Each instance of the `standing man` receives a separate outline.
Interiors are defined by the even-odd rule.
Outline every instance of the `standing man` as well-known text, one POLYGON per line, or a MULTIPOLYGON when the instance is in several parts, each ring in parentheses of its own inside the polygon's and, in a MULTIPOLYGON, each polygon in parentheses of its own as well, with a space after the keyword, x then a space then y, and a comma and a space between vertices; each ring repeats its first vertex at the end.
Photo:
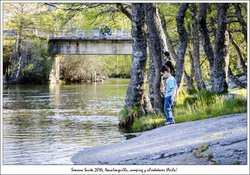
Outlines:
POLYGON ((172 112, 174 104, 176 100, 177 90, 177 84, 176 80, 171 74, 170 68, 168 66, 164 65, 162 67, 163 77, 165 80, 163 81, 166 81, 164 91, 164 98, 165 96, 164 105, 164 111, 166 115, 166 122, 163 124, 166 125, 173 124, 175 123, 172 112))
POLYGON ((165 65, 170 68, 171 74, 173 76, 175 76, 175 60, 171 57, 169 52, 168 51, 164 51, 163 54, 164 58, 163 56, 165 63, 164 61, 164 65, 165 65))

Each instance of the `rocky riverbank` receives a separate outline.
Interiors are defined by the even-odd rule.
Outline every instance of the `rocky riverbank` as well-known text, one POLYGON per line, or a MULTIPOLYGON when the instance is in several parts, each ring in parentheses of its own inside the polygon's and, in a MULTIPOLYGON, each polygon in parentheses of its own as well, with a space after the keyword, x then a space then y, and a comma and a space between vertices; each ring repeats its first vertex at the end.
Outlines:
POLYGON ((203 120, 183 123, 165 126, 149 131, 143 132, 140 136, 115 144, 97 147, 85 148, 83 150, 72 157, 72 162, 75 164, 153 164, 170 164, 183 165, 204 164, 202 165, 211 164, 220 164, 224 165, 239 164, 247 164, 247 113, 241 113, 203 120))

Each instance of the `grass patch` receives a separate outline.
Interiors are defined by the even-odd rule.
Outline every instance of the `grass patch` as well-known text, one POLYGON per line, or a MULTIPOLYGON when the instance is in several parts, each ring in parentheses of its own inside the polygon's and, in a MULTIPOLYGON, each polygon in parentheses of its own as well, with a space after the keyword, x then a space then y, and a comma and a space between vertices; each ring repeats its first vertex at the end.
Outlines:
POLYGON ((240 162, 237 160, 233 160, 232 163, 232 165, 240 165, 240 162))
POLYGON ((207 156, 208 160, 212 160, 214 157, 212 153, 209 153, 207 156))
POLYGON ((119 112, 118 117, 120 123, 122 124, 126 123, 126 122, 128 119, 127 120, 129 112, 128 109, 129 108, 125 105, 121 111, 119 112))
POLYGON ((231 94, 236 95, 240 97, 245 98, 247 97, 247 89, 241 89, 237 90, 233 90, 235 91, 229 90, 229 94, 231 94))
POLYGON ((239 92, 243 95, 239 95, 233 94, 235 98, 227 100, 225 96, 225 95, 226 94, 222 95, 215 94, 210 91, 202 91, 198 93, 193 95, 187 95, 186 98, 181 98, 184 100, 179 102, 178 103, 174 110, 175 121, 180 123, 181 122, 193 121, 215 117, 225 115, 236 113, 242 113, 247 111, 247 101, 245 97, 243 92, 239 92))
POLYGON ((210 147, 208 145, 204 144, 202 145, 200 145, 197 149, 196 147, 193 151, 193 155, 200 158, 203 158, 208 157, 204 154, 202 153, 204 152, 210 147))
POLYGON ((220 165, 220 162, 217 160, 212 161, 213 163, 213 165, 220 165))
POLYGON ((136 118, 132 126, 132 132, 137 132, 153 129, 157 127, 162 126, 162 125, 165 121, 165 117, 164 116, 154 115, 147 115, 145 116, 140 118, 136 118))
MULTIPOLYGON (((247 112, 247 89, 242 89, 235 91, 230 91, 226 94, 216 94, 211 91, 207 90, 200 91, 194 94, 187 94, 185 90, 180 90, 178 95, 177 104, 175 107, 173 112, 176 124, 177 123, 200 120, 220 116, 231 114, 247 112), (227 97, 230 96, 230 98, 227 97)), ((139 132, 147 130, 153 129, 162 125, 165 121, 165 116, 151 115, 146 115, 136 108, 133 108, 129 111, 126 106, 120 111, 119 118, 120 123, 125 123, 129 120, 129 116, 133 113, 134 119, 130 132, 139 132)))

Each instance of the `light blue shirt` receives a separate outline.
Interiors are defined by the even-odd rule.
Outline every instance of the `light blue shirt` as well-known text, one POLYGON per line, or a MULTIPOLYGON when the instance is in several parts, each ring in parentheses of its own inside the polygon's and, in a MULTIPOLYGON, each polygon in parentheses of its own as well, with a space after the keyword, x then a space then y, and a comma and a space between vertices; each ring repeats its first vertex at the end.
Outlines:
POLYGON ((172 76, 171 76, 167 78, 165 86, 166 86, 165 98, 166 97, 168 97, 172 95, 172 90, 175 88, 177 88, 177 84, 176 79, 172 76))

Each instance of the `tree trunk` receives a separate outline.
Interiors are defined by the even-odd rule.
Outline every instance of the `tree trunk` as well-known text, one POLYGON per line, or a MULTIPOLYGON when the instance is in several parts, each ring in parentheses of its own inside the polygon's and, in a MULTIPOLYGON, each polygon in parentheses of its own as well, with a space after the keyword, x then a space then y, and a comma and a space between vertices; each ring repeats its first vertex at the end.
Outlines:
POLYGON ((16 38, 15 45, 15 50, 14 50, 15 52, 13 56, 13 60, 11 64, 11 70, 9 79, 8 83, 12 84, 16 84, 19 80, 20 76, 20 71, 22 70, 20 70, 22 62, 22 42, 23 44, 22 39, 22 27, 20 27, 16 38))
POLYGON ((164 31, 166 39, 166 43, 168 50, 170 53, 170 54, 175 61, 177 60, 177 56, 175 51, 174 48, 173 44, 168 34, 167 27, 167 23, 163 15, 162 16, 160 12, 160 17, 163 31, 164 31))
POLYGON ((188 75, 186 71, 184 69, 184 80, 186 81, 187 91, 190 92, 194 91, 195 89, 193 84, 193 80, 192 77, 188 75))
MULTIPOLYGON (((172 42, 168 34, 167 27, 163 25, 163 29, 165 29, 166 37, 166 43, 170 53, 172 57, 176 62, 176 77, 178 88, 181 87, 182 82, 183 78, 184 66, 184 57, 186 50, 188 39, 188 33, 187 33, 184 25, 184 21, 185 13, 188 7, 188 4, 186 3, 182 3, 184 4, 181 4, 179 12, 177 14, 176 18, 177 26, 179 37, 178 50, 176 55, 176 53, 172 42)), ((165 19, 162 18, 161 20, 163 21, 162 24, 166 25, 165 19)))
MULTIPOLYGON (((216 20, 213 15, 209 15, 208 20, 208 26, 211 28, 209 29, 210 39, 211 37, 213 41, 214 40, 216 35, 216 26, 217 28, 216 24, 216 20)), ((212 4, 211 3, 207 4, 207 13, 210 14, 214 13, 215 10, 213 9, 215 5, 216 4, 212 4)))
POLYGON ((155 68, 154 63, 152 58, 151 60, 152 56, 150 51, 149 53, 150 62, 149 65, 148 79, 149 87, 149 98, 152 105, 154 104, 154 86, 155 72, 155 68))
POLYGON ((187 90, 190 92, 195 90, 194 83, 195 72, 194 65, 193 57, 192 53, 191 48, 188 48, 188 53, 190 60, 191 68, 191 72, 190 76, 188 75, 184 67, 184 78, 187 84, 187 90))
MULTIPOLYGON (((163 21, 162 18, 164 18, 161 14, 160 9, 157 9, 156 13, 156 19, 158 22, 156 23, 161 23, 163 22, 165 24, 161 24, 157 30, 160 35, 161 50, 164 51, 168 50, 167 49, 167 45, 166 41, 165 30, 163 26, 165 25, 166 27, 166 21, 163 21), (158 10, 159 13, 157 13, 158 10)), ((151 102, 151 104, 154 104, 154 89, 155 71, 155 67, 152 59, 150 59, 149 74, 149 95, 151 102)), ((150 58, 152 58, 153 57, 151 51, 150 54, 150 58)), ((162 64, 164 64, 164 59, 162 56, 162 64)), ((161 85, 159 86, 163 86, 163 84, 161 80, 161 85)), ((164 99, 162 99, 163 104, 164 106, 164 99)), ((162 98, 164 98, 163 95, 162 98)))
MULTIPOLYGON (((229 34, 227 30, 225 32, 225 46, 224 50, 225 54, 225 64, 224 69, 226 76, 226 84, 228 81, 228 76, 229 62, 229 56, 230 58, 229 53, 229 34)), ((226 86, 228 87, 228 83, 226 86)))
POLYGON ((199 44, 199 39, 198 22, 196 16, 197 8, 195 3, 193 3, 191 4, 191 8, 192 26, 192 39, 191 39, 193 47, 193 52, 192 56, 193 60, 193 66, 195 73, 195 77, 197 84, 198 89, 201 90, 206 89, 205 83, 204 82, 202 78, 202 74, 201 72, 200 65, 199 44))
POLYGON ((234 5, 235 9, 235 13, 237 18, 241 25, 242 29, 242 33, 244 34, 244 38, 247 45, 247 24, 244 20, 241 13, 241 8, 239 3, 235 3, 234 5))
POLYGON ((217 15, 218 27, 216 33, 214 59, 214 63, 211 75, 212 88, 213 92, 218 93, 222 93, 227 91, 228 90, 228 86, 226 80, 226 73, 225 69, 227 66, 226 67, 227 48, 226 31, 227 24, 226 21, 227 16, 228 4, 220 3, 222 4, 218 4, 217 15))
POLYGON ((236 50, 240 61, 240 63, 242 67, 245 74, 246 76, 247 74, 247 67, 243 58, 243 56, 240 48, 235 41, 230 33, 229 34, 229 38, 232 44, 236 50))
MULTIPOLYGON (((156 20, 157 22, 155 23, 160 24, 156 26, 157 32, 159 32, 160 36, 159 35, 160 39, 161 47, 162 51, 167 51, 167 45, 165 32, 166 28, 164 30, 163 25, 165 25, 166 27, 166 21, 165 21, 161 19, 162 17, 161 18, 160 13, 157 13, 161 10, 160 9, 156 9, 156 20), (162 20, 165 23, 165 24, 162 24, 162 20)), ((164 65, 164 60, 162 56, 162 62, 164 65)))
POLYGON ((210 64, 210 72, 212 72, 212 70, 214 62, 214 51, 212 45, 210 41, 209 32, 208 32, 206 19, 207 15, 207 4, 203 3, 202 3, 200 4, 199 5, 199 17, 198 22, 199 20, 199 26, 202 36, 202 42, 205 53, 210 64))
POLYGON ((227 75, 228 64, 227 47, 228 43, 226 37, 226 29, 227 25, 226 20, 227 16, 228 4, 224 4, 220 3, 218 4, 217 13, 217 22, 218 26, 216 31, 215 42, 215 46, 214 51, 211 44, 207 27, 206 20, 207 9, 206 6, 208 5, 203 3, 199 5, 199 22, 200 28, 203 38, 203 47, 210 64, 210 71, 212 88, 213 92, 218 93, 222 93, 227 91, 228 90, 228 86, 226 81, 227 75))
MULTIPOLYGON (((131 73, 131 78, 130 83, 127 90, 125 102, 128 108, 129 112, 129 119, 127 123, 123 124, 125 127, 130 128, 133 122, 135 117, 138 117, 143 115, 147 112, 143 109, 146 105, 149 109, 150 108, 150 104, 144 104, 148 102, 148 101, 144 100, 147 98, 145 94, 145 82, 146 80, 145 75, 146 61, 147 57, 147 53, 146 48, 147 50, 146 29, 145 20, 144 5, 140 3, 136 3, 132 5, 132 35, 133 41, 132 48, 133 46, 132 65, 131 70, 130 75, 131 73), (138 109, 134 111, 137 111, 137 114, 134 113, 132 108, 136 108, 138 109)), ((150 111, 150 109, 146 110, 150 111)))
POLYGON ((188 39, 188 34, 186 30, 184 25, 184 21, 185 13, 188 7, 188 3, 181 3, 179 11, 176 16, 177 28, 179 36, 179 41, 178 45, 177 58, 178 58, 176 61, 176 78, 178 87, 181 87, 182 79, 183 79, 184 65, 184 57, 186 50, 188 39))
POLYGON ((157 11, 156 4, 154 3, 146 3, 145 6, 146 19, 147 29, 147 33, 148 33, 147 37, 149 48, 150 55, 154 66, 154 76, 155 74, 153 85, 153 91, 154 89, 153 96, 153 103, 152 105, 156 114, 164 113, 163 112, 163 106, 161 92, 160 93, 161 80, 160 69, 162 65, 162 41, 160 29, 161 28, 161 23, 158 16, 157 11))

